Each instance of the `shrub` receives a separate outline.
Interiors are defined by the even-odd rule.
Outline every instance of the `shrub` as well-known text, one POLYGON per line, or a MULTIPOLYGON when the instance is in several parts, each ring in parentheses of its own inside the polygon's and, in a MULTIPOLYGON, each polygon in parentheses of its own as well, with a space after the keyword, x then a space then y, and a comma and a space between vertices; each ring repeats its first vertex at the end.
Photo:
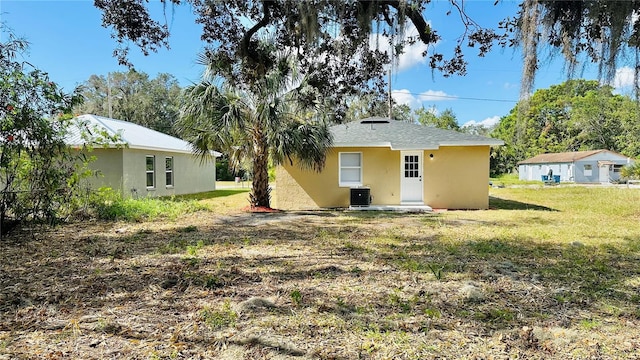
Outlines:
POLYGON ((174 219, 181 215, 207 209, 207 207, 194 200, 180 200, 151 198, 149 197, 140 199, 124 198, 117 192, 109 188, 102 188, 93 193, 90 201, 92 209, 94 209, 98 218, 104 220, 113 220, 136 221, 151 220, 162 217, 174 219))
POLYGON ((635 162, 637 163, 630 164, 625 166, 621 169, 620 174, 623 179, 639 179, 640 177, 640 162, 635 162))
MULTIPOLYGON (((0 43, 0 183, 2 187, 0 194, 0 232, 5 233, 9 229, 1 225, 14 224, 26 221, 55 223, 59 218, 61 211, 67 210, 77 183, 75 161, 79 160, 76 154, 71 152, 65 143, 65 134, 72 106, 82 101, 79 94, 65 94, 55 83, 51 81, 46 73, 17 58, 27 50, 27 43, 14 37, 10 32, 8 41, 0 43)), ((6 30, 0 24, 0 31, 6 30)))

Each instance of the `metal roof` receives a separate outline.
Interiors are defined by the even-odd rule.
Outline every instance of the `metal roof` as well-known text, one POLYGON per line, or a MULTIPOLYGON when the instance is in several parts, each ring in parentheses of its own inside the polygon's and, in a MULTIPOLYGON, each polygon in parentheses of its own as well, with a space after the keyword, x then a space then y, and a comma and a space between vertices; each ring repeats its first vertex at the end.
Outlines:
POLYGON ((359 121, 351 122, 331 127, 334 142, 333 147, 389 147, 393 150, 435 150, 442 146, 478 146, 482 145, 495 146, 505 144, 502 140, 431 127, 380 117, 371 117, 359 121))
POLYGON ((598 150, 580 151, 571 152, 553 153, 549 153, 541 154, 525 160, 518 162, 518 164, 532 164, 555 163, 571 163, 591 156, 599 153, 606 152, 619 157, 628 158, 623 155, 609 150, 603 149, 598 150))
MULTIPOLYGON (((120 140, 116 142, 110 141, 103 145, 108 147, 118 147, 126 144, 127 148, 136 149, 162 151, 186 153, 192 153, 192 147, 190 143, 181 139, 129 122, 95 115, 86 114, 74 118, 70 127, 65 142, 70 146, 81 146, 100 138, 102 132, 111 137, 116 136, 120 140)), ((214 156, 219 157, 220 153, 214 151, 214 156)))

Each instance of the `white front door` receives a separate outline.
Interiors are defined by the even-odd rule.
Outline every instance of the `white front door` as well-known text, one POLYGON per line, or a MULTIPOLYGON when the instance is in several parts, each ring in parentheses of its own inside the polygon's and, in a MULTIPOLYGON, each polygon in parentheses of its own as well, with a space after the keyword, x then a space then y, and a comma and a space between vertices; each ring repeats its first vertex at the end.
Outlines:
POLYGON ((401 151, 401 203, 410 203, 423 204, 423 184, 422 180, 423 170, 423 151, 401 151))
POLYGON ((600 183, 608 183, 610 182, 609 171, 609 165, 600 165, 599 168, 599 179, 600 183))
POLYGON ((574 165, 572 164, 571 163, 568 167, 567 175, 567 179, 570 181, 574 181, 574 165))

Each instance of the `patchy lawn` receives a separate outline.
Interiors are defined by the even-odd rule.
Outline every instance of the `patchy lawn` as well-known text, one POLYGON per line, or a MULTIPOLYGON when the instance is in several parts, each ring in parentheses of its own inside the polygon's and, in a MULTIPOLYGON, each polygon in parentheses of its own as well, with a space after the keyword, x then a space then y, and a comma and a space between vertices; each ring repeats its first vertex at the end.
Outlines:
POLYGON ((557 187, 533 189, 491 189, 491 211, 453 211, 425 214, 326 211, 310 212, 247 213, 232 208, 218 213, 215 203, 244 204, 245 192, 204 200, 211 211, 201 211, 170 220, 136 223, 83 222, 46 231, 28 230, 0 242, 0 359, 211 359, 310 358, 333 359, 523 358, 530 359, 639 359, 640 339, 640 189, 557 187))

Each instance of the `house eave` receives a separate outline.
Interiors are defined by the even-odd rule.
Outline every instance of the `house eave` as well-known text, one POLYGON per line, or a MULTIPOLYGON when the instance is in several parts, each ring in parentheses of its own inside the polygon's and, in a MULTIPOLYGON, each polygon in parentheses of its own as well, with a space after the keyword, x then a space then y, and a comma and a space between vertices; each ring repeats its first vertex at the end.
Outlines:
POLYGON ((126 148, 131 149, 139 150, 152 151, 165 152, 176 153, 191 154, 192 152, 191 150, 187 149, 175 149, 159 147, 147 146, 129 146, 126 148))
POLYGON ((372 142, 370 143, 335 143, 331 146, 335 148, 357 147, 387 147, 391 148, 391 143, 389 142, 372 142))
MULTIPOLYGON (((100 149, 130 149, 148 151, 152 151, 172 153, 193 154, 193 151, 188 149, 174 149, 161 147, 139 146, 133 146, 125 144, 108 144, 106 145, 99 145, 93 146, 93 148, 100 149)), ((83 148, 87 144, 68 144, 69 147, 77 149, 83 148)), ((217 158, 222 156, 222 154, 218 152, 214 151, 210 151, 210 155, 217 158)))
POLYGON ((504 141, 495 140, 497 141, 476 142, 467 142, 463 141, 457 142, 445 142, 438 144, 441 146, 500 146, 504 145, 504 141))
POLYGON ((572 164, 576 162, 577 161, 548 161, 532 162, 528 162, 520 161, 522 162, 518 162, 517 165, 534 165, 553 164, 572 164))
POLYGON ((441 147, 446 146, 466 147, 477 146, 497 146, 505 144, 499 141, 494 142, 479 143, 471 142, 450 142, 435 144, 396 144, 388 142, 355 143, 334 143, 333 147, 337 148, 354 147, 386 147, 396 151, 413 150, 437 150, 441 147))
POLYGON ((395 146, 391 146, 391 150, 402 151, 409 151, 428 150, 438 150, 440 146, 426 146, 402 145, 399 145, 395 146))

